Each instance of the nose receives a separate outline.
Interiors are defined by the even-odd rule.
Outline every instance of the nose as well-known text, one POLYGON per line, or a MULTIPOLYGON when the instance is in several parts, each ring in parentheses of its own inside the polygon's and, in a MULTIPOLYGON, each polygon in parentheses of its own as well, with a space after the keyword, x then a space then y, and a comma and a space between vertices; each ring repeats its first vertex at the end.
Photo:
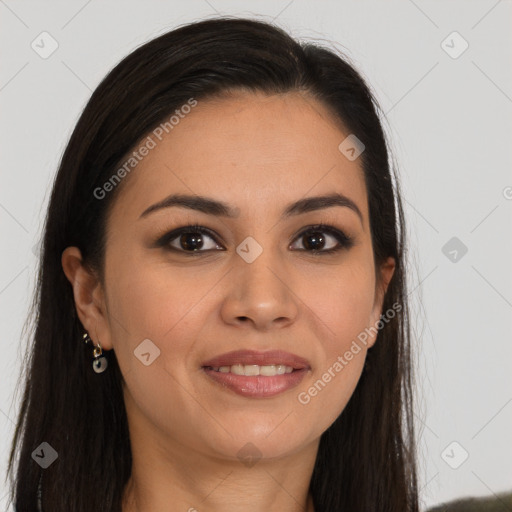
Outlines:
POLYGON ((224 322, 231 325, 251 327, 260 331, 266 331, 277 328, 283 328, 295 322, 298 313, 300 300, 294 291, 294 280, 286 269, 286 265, 280 264, 277 257, 273 256, 270 249, 262 252, 251 264, 236 254, 233 261, 234 268, 229 274, 230 283, 227 288, 227 292, 221 308, 221 314, 224 322))

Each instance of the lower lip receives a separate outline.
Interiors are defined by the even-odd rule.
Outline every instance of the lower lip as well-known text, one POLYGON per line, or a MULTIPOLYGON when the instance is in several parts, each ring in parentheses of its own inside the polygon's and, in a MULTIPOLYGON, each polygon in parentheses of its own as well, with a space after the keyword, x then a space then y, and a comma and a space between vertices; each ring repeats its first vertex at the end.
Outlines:
POLYGON ((208 368, 202 367, 207 376, 238 394, 244 396, 254 398, 264 398, 274 396, 294 387, 300 383, 308 370, 306 369, 295 370, 291 373, 273 376, 248 376, 219 372, 208 368))

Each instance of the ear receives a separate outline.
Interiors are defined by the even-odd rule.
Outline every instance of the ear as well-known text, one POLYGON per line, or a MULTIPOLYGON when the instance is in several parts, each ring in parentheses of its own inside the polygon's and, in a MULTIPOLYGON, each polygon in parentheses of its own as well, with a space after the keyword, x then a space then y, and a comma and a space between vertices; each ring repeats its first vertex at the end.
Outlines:
POLYGON ((103 288, 98 278, 94 272, 84 265, 80 250, 76 247, 67 247, 63 252, 61 258, 62 267, 67 278, 70 282, 73 288, 73 292, 76 310, 79 318, 83 326, 95 344, 99 342, 103 350, 108 350, 112 349, 111 335, 106 312, 103 288))
MULTIPOLYGON (((370 323, 370 327, 374 327, 379 321, 382 314, 382 309, 385 295, 395 270, 396 264, 394 258, 390 257, 380 266, 380 282, 376 282, 375 299, 371 315, 370 323)), ((367 348, 372 347, 375 342, 377 337, 376 335, 373 335, 368 338, 367 348)))

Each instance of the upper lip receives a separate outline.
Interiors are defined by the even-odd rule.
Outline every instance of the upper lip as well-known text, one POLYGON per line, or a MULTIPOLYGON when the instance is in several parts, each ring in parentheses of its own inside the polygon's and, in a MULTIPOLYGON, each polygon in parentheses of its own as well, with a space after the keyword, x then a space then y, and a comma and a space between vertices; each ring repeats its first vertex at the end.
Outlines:
POLYGON ((262 352, 253 350, 238 350, 219 355, 201 364, 204 367, 212 367, 231 366, 237 364, 266 366, 264 365, 283 364, 298 370, 310 367, 307 360, 294 354, 280 350, 274 350, 262 352))

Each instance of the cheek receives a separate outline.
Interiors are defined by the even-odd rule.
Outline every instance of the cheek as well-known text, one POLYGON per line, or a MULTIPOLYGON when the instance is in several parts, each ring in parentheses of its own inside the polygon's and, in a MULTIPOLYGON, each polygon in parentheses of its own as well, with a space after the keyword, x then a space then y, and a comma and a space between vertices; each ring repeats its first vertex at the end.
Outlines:
POLYGON ((322 332, 323 336, 318 336, 322 347, 320 360, 307 383, 301 389, 297 399, 307 417, 322 418, 316 422, 310 435, 317 435, 327 429, 342 412, 351 398, 361 376, 367 352, 366 346, 359 337, 368 328, 374 297, 374 283, 370 273, 362 270, 358 272, 338 272, 336 278, 331 279, 324 289, 325 293, 317 293, 311 296, 311 304, 316 304, 314 310, 318 318, 317 333, 322 332))
POLYGON ((191 429, 187 422, 192 416, 200 419, 204 411, 190 396, 194 394, 187 369, 191 367, 201 325, 197 320, 206 314, 204 294, 219 280, 211 277, 198 280, 196 275, 184 270, 180 272, 161 265, 143 265, 136 261, 124 260, 110 274, 108 287, 111 306, 109 310, 115 353, 126 384, 125 399, 132 410, 141 410, 144 416, 165 430, 171 423, 176 431, 187 432, 191 429))
POLYGON ((216 277, 191 264, 191 268, 174 266, 161 258, 152 259, 141 251, 130 258, 117 258, 116 262, 112 260, 108 286, 112 300, 116 307, 116 311, 124 321, 131 332, 143 334, 151 332, 159 338, 169 332, 182 318, 186 320, 187 313, 199 304, 206 291, 215 284, 216 277))
POLYGON ((331 273, 323 271, 322 275, 317 274, 313 279, 308 280, 304 294, 308 298, 304 301, 314 312, 320 325, 324 326, 323 331, 326 335, 324 348, 331 356, 345 348, 362 331, 369 326, 375 298, 375 284, 373 270, 369 265, 365 265, 362 259, 355 258, 353 263, 335 267, 331 273))
POLYGON ((109 291, 109 313, 115 351, 121 368, 127 371, 140 366, 140 362, 134 355, 143 340, 150 339, 160 351, 160 364, 165 363, 171 355, 185 360, 191 348, 190 343, 195 337, 194 333, 198 328, 196 315, 201 309, 201 300, 205 293, 212 285, 210 279, 198 280, 190 277, 187 272, 171 272, 162 265, 149 265, 137 260, 125 260, 112 267, 107 287, 109 291), (167 352, 172 344, 172 355, 167 352))
POLYGON ((318 365, 312 375, 303 402, 310 402, 314 409, 318 408, 319 415, 323 407, 330 412, 332 422, 339 415, 349 400, 361 375, 367 351, 367 347, 364 340, 370 326, 374 300, 375 283, 372 266, 364 264, 365 258, 357 258, 353 264, 337 267, 330 276, 317 281, 317 286, 309 287, 308 304, 314 312, 317 320, 316 331, 322 345, 322 355, 318 365))
POLYGON ((314 420, 305 423, 309 426, 309 437, 314 438, 319 436, 328 429, 343 411, 352 397, 361 376, 364 360, 364 351, 362 351, 350 361, 340 362, 337 357, 329 358, 329 363, 315 372, 307 386, 300 390, 297 399, 300 409, 299 414, 302 418, 306 417, 314 420))

